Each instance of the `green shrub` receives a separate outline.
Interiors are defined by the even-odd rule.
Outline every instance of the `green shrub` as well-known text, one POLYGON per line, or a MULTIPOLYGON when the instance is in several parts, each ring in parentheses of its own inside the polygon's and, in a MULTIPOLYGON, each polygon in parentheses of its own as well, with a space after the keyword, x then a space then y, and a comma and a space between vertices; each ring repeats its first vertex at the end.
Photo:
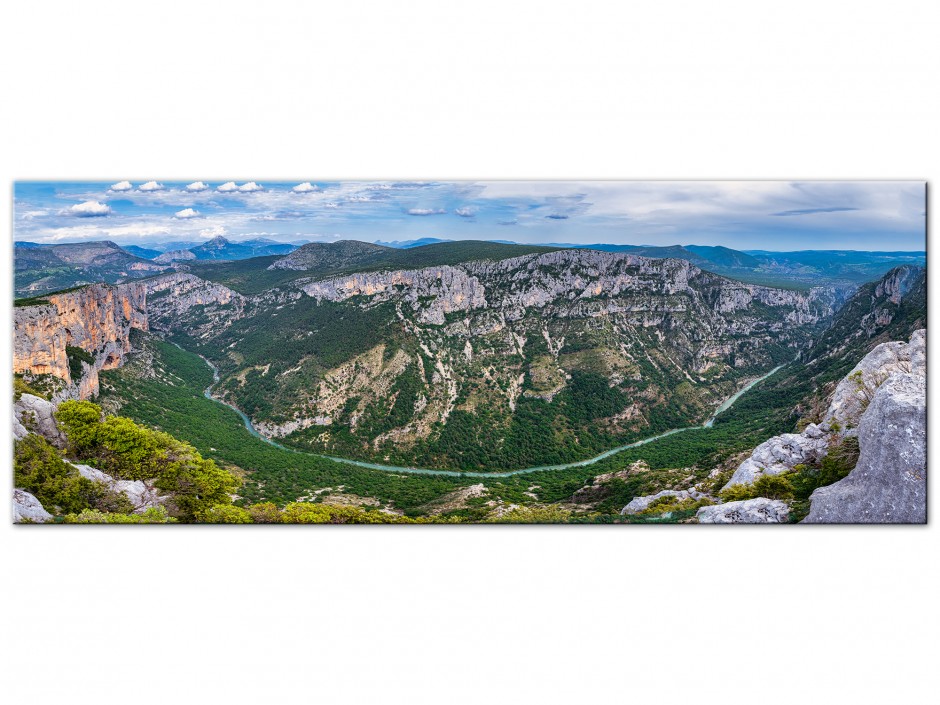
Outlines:
POLYGON ((167 505, 172 516, 185 520, 193 520, 216 505, 231 503, 231 494, 240 486, 240 480, 229 472, 217 466, 214 461, 205 459, 189 444, 177 440, 168 434, 143 427, 124 417, 108 417, 102 421, 102 408, 88 401, 68 401, 61 404, 55 416, 67 435, 69 450, 87 462, 118 478, 130 480, 151 479, 158 489, 171 493, 167 505))
POLYGON ((139 514, 111 513, 87 509, 77 514, 73 513, 65 516, 65 522, 73 524, 156 524, 175 523, 176 519, 170 516, 164 507, 150 508, 139 514))
POLYGON ((794 499, 794 486, 792 482, 793 472, 789 471, 778 475, 762 475, 751 484, 737 484, 730 487, 720 493, 721 499, 725 502, 739 501, 757 498, 777 499, 786 501, 794 499))
POLYGON ((74 381, 80 380, 83 372, 82 367, 82 361, 90 365, 94 364, 94 358, 90 353, 79 347, 66 345, 66 351, 71 379, 74 381))
POLYGON ((540 507, 520 507, 513 509, 498 517, 494 517, 488 520, 491 523, 522 523, 529 524, 552 523, 566 523, 571 517, 571 512, 555 505, 540 507))
POLYGON ((81 476, 76 469, 61 458, 57 450, 42 437, 35 434, 30 434, 25 438, 16 442, 14 456, 14 482, 15 486, 33 494, 42 504, 45 509, 52 513, 78 512, 91 506, 106 492, 103 487, 81 476))
POLYGON ((281 514, 283 523, 312 524, 388 524, 415 523, 415 520, 409 518, 372 510, 365 510, 359 507, 339 506, 301 502, 295 502, 287 505, 281 514))
POLYGON ((266 502, 248 506, 248 512, 253 523, 281 523, 282 519, 281 512, 273 502, 266 502))
POLYGON ((14 387, 14 401, 18 401, 22 396, 24 394, 28 394, 42 398, 46 398, 45 395, 31 386, 23 379, 22 375, 14 374, 13 389, 14 387))
POLYGON ((700 507, 713 504, 713 500, 706 498, 698 500, 690 497, 681 499, 671 496, 665 496, 653 501, 645 510, 637 513, 638 516, 653 516, 670 513, 686 512, 699 509, 700 507))
POLYGON ((231 505, 217 505, 210 508, 200 516, 200 522, 205 523, 228 524, 245 524, 252 523, 252 518, 248 511, 244 508, 231 505))

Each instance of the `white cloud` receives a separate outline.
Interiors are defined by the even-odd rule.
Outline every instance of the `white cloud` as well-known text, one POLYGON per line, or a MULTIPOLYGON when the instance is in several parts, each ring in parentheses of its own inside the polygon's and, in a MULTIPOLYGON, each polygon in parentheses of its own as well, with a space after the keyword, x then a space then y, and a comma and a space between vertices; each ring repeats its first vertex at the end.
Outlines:
POLYGON ((149 181, 139 186, 139 190, 143 192, 147 192, 160 191, 164 189, 163 185, 155 181, 149 181))
POLYGON ((20 219, 25 220, 32 220, 36 218, 40 218, 49 215, 49 212, 46 210, 29 210, 19 215, 20 219))
POLYGON ((414 208, 412 208, 407 211, 408 215, 421 216, 425 216, 443 214, 447 211, 442 209, 414 208))
POLYGON ((221 236, 224 236, 226 232, 226 227, 219 225, 212 227, 203 229, 199 231, 199 235, 208 239, 210 239, 221 236))
POLYGON ((97 217, 106 216, 111 213, 111 207, 98 201, 86 201, 79 204, 75 204, 66 210, 64 214, 80 217, 97 217))
POLYGON ((186 190, 190 192, 199 192, 207 190, 210 186, 204 182, 200 181, 196 181, 187 185, 186 190))
POLYGON ((466 205, 465 207, 460 207, 455 210, 456 215, 463 217, 473 217, 476 213, 475 209, 466 205))
POLYGON ((217 191, 221 192, 226 193, 234 192, 239 190, 237 185, 235 182, 229 181, 217 187, 217 191))
POLYGON ((244 184, 238 188, 239 191, 245 193, 255 192, 264 190, 264 187, 260 185, 255 182, 251 181, 244 184))
POLYGON ((115 192, 122 192, 129 191, 133 189, 133 185, 129 181, 123 180, 111 185, 108 189, 115 192))
POLYGON ((293 187, 292 190, 295 193, 307 193, 317 191, 320 189, 317 186, 313 185, 309 182, 304 182, 293 187))
POLYGON ((201 214, 193 208, 186 208, 176 212, 174 217, 181 219, 186 219, 198 217, 201 214))

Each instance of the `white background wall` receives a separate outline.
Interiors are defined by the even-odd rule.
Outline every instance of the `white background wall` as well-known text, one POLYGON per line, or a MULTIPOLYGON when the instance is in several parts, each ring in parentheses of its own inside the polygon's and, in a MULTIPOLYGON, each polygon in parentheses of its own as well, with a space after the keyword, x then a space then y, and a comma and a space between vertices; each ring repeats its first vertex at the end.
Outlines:
MULTIPOLYGON (((566 178, 936 178, 940 143, 938 4, 929 1, 861 2, 550 2, 254 2, 163 2, 16 2, 4 7, 2 22, 2 219, 9 227, 11 180, 34 178, 566 178)), ((938 538, 935 511, 931 528, 707 528, 551 527, 254 529, 13 528, 2 522, 0 697, 9 702, 222 702, 557 703, 616 701, 811 703, 927 702, 936 697, 938 538)), ((9 258, 3 258, 2 285, 11 290, 9 258)))

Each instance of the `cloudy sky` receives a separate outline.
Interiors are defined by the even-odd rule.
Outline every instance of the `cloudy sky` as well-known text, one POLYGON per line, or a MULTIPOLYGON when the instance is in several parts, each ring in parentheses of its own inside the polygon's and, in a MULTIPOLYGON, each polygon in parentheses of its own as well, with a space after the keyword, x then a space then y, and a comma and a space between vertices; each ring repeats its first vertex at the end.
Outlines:
POLYGON ((234 241, 262 237, 282 241, 356 239, 368 241, 397 241, 423 238, 506 240, 523 243, 558 243, 679 244, 722 245, 738 249, 792 250, 805 249, 917 250, 925 249, 926 192, 923 182, 720 182, 506 181, 484 182, 424 182, 216 181, 121 180, 106 182, 20 182, 15 185, 15 240, 48 243, 107 239, 123 244, 145 244, 169 241, 199 241, 222 235, 234 241))

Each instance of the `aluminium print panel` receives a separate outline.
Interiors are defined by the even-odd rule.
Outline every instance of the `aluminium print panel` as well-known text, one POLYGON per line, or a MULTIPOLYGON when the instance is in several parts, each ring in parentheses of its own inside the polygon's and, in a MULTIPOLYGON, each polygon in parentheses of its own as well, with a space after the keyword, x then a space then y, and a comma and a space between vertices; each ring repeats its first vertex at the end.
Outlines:
POLYGON ((38 524, 289 523, 374 524, 777 524, 926 522, 926 185, 922 182, 828 181, 318 181, 210 180, 19 181, 14 187, 14 522, 38 524))

